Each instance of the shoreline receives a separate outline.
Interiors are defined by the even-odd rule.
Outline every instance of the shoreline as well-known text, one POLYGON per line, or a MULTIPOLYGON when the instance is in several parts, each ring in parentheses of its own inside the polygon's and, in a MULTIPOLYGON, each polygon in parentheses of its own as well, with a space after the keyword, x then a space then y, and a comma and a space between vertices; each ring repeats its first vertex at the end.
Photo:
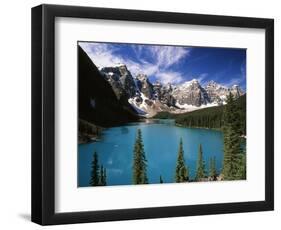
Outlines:
MULTIPOLYGON (((78 134, 78 145, 83 144, 87 144, 99 141, 101 140, 101 134, 105 129, 110 128, 127 125, 140 123, 153 124, 153 121, 159 121, 164 120, 162 121, 169 120, 176 120, 173 118, 163 118, 165 119, 157 118, 144 118, 140 119, 138 120, 140 121, 134 122, 123 123, 115 126, 107 127, 98 127, 100 128, 100 132, 98 135, 81 133, 78 134)), ((173 125, 177 127, 184 128, 202 129, 209 130, 218 131, 222 132, 224 131, 220 128, 212 128, 196 126, 186 126, 175 122, 173 125)), ((243 134, 243 135, 240 136, 242 139, 247 140, 247 136, 243 134)), ((92 124, 91 124, 91 126, 96 126, 92 124)))

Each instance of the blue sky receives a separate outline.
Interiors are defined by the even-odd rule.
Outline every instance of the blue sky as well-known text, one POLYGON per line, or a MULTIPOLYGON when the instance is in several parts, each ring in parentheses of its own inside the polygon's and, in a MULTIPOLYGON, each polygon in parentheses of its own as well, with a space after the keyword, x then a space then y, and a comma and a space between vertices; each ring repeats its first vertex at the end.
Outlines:
POLYGON ((143 73, 147 75, 151 82, 159 81, 163 83, 168 83, 177 84, 194 79, 198 79, 203 85, 212 80, 230 87, 235 84, 240 85, 245 91, 246 87, 246 49, 197 47, 168 46, 160 45, 145 45, 133 44, 111 43, 78 42, 79 44, 92 60, 98 67, 113 66, 121 63, 126 64, 131 73, 135 75, 139 73, 143 73))

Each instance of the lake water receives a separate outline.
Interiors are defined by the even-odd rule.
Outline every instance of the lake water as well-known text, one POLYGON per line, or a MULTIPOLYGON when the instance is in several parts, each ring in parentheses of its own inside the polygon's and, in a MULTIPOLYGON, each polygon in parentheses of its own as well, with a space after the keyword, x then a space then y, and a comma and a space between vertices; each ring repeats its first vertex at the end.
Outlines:
POLYGON ((159 183, 160 174, 166 184, 174 181, 176 162, 180 138, 183 138, 183 144, 185 161, 188 167, 191 178, 195 177, 196 164, 199 145, 201 142, 203 149, 203 155, 206 165, 207 172, 209 168, 209 158, 215 156, 216 158, 216 166, 219 173, 221 171, 223 155, 223 137, 222 132, 214 130, 195 128, 187 128, 175 126, 173 120, 150 120, 147 122, 133 123, 118 127, 109 128, 104 130, 100 141, 86 144, 80 144, 78 147, 78 186, 82 187, 89 186, 92 159, 94 151, 98 152, 99 162, 107 169, 107 185, 127 185, 132 183, 132 168, 133 150, 137 129, 141 129, 143 138, 143 142, 148 166, 147 171, 149 183, 159 183))

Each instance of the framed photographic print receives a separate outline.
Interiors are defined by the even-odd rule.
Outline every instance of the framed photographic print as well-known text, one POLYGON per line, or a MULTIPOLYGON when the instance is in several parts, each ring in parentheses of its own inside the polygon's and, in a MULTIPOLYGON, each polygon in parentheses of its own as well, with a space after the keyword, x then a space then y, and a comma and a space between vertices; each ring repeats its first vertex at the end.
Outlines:
POLYGON ((268 19, 131 10, 51 5, 40 5, 32 9, 32 221, 42 225, 169 217, 273 210, 274 206, 274 25, 273 19, 268 19))

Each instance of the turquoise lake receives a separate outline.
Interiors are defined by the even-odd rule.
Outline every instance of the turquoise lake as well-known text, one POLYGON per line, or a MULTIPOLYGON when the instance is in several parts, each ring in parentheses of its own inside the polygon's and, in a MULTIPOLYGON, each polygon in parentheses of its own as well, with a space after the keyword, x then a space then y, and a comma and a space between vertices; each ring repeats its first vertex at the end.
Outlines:
POLYGON ((81 187, 89 186, 91 170, 91 164, 94 151, 98 152, 99 163, 103 165, 107 171, 107 185, 128 185, 132 184, 132 168, 133 150, 137 129, 141 129, 142 133, 144 147, 148 166, 147 171, 149 183, 159 183, 160 174, 166 184, 174 182, 175 170, 177 155, 180 139, 181 137, 183 141, 184 154, 186 165, 188 166, 191 179, 195 176, 197 156, 200 142, 203 148, 203 155, 206 165, 206 170, 208 173, 209 165, 209 158, 215 156, 216 158, 216 167, 218 172, 221 171, 223 155, 223 135, 221 131, 207 129, 193 128, 187 128, 175 126, 173 120, 149 120, 146 122, 131 123, 123 126, 109 128, 104 130, 100 141, 83 144, 78 145, 78 186, 81 187))

